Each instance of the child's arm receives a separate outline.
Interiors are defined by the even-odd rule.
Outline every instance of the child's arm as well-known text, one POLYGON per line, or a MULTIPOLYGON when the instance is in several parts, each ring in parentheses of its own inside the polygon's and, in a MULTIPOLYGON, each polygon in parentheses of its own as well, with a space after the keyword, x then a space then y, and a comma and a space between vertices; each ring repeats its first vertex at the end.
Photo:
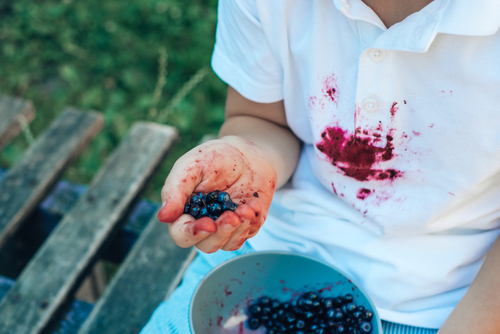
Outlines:
POLYGON ((488 253, 486 258, 480 270, 465 295, 455 308, 438 333, 439 334, 457 334, 484 333, 493 334, 500 333, 500 238, 498 238, 488 253))
POLYGON ((169 223, 170 232, 175 242, 182 247, 195 246, 204 252, 211 253, 220 249, 227 250, 235 250, 242 246, 245 240, 255 235, 264 222, 276 188, 284 184, 290 177, 294 170, 300 150, 300 142, 287 126, 283 101, 265 104, 253 102, 245 98, 229 86, 226 104, 226 120, 220 131, 220 139, 205 143, 193 149, 178 160, 167 178, 162 191, 162 200, 165 204, 158 215, 160 221, 169 223), (209 217, 196 220, 190 215, 183 214, 184 205, 192 192, 209 192, 216 190, 226 190, 235 202, 240 204, 234 213, 230 211, 225 212, 214 222, 209 217))

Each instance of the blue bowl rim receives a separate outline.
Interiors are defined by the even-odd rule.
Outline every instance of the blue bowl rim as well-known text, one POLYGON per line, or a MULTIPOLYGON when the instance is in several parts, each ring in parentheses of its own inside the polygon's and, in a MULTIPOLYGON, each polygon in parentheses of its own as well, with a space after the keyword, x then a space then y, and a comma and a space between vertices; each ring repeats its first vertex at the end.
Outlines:
POLYGON ((289 255, 302 257, 322 264, 327 266, 339 272, 354 284, 363 294, 366 297, 373 309, 374 317, 376 320, 379 334, 383 334, 382 324, 376 307, 369 295, 362 289, 361 289, 356 281, 342 270, 322 260, 315 258, 311 256, 298 253, 283 251, 258 251, 249 253, 236 256, 222 263, 215 267, 206 275, 204 277, 195 290, 192 297, 190 301, 189 314, 190 333, 195 334, 194 329, 193 321, 192 317, 194 304, 194 300, 198 293, 203 283, 207 278, 215 273, 219 268, 239 259, 247 257, 263 255, 289 255))

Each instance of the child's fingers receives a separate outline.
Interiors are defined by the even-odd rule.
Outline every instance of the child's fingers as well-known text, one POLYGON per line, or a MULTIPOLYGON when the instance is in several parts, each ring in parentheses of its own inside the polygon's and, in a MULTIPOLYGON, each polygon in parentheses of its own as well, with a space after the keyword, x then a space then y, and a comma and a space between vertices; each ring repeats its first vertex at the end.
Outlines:
POLYGON ((263 224, 265 220, 265 218, 262 211, 262 206, 260 202, 260 201, 252 199, 247 204, 251 207, 254 212, 254 216, 251 222, 248 235, 248 238, 255 236, 260 229, 263 224))
POLYGON ((205 253, 213 253, 217 251, 222 248, 230 237, 240 224, 240 218, 234 213, 230 211, 226 211, 220 216, 214 224, 217 224, 217 231, 201 241, 195 245, 198 249, 205 253))
POLYGON ((190 247, 204 240, 217 231, 217 227, 214 221, 207 217, 196 220, 190 215, 185 214, 169 225, 169 231, 175 243, 181 247, 185 248, 190 247))
POLYGON ((251 224, 254 219, 255 215, 255 211, 250 206, 245 204, 246 205, 240 205, 235 212, 239 216, 240 224, 231 236, 226 242, 222 249, 228 251, 233 251, 239 249, 244 243, 247 239, 249 231, 251 224))
POLYGON ((161 192, 162 201, 163 205, 158 214, 158 220, 162 222, 173 222, 183 213, 185 204, 193 191, 200 181, 201 167, 195 163, 186 163, 184 159, 179 159, 173 167, 166 180, 161 192))

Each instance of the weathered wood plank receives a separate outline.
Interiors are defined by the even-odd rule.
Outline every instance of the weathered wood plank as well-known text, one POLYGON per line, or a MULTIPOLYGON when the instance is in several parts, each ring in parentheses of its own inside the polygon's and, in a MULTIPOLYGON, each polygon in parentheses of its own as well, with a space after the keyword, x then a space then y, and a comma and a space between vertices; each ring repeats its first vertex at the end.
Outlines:
POLYGON ((178 285, 187 266, 193 258, 196 252, 193 248, 184 249, 179 247, 175 244, 168 231, 168 226, 159 222, 155 216, 150 221, 110 284, 95 306, 93 310, 82 326, 78 334, 135 334, 139 332, 151 316, 155 309, 173 290, 178 285))
POLYGON ((73 158, 80 152, 102 127, 103 119, 100 114, 80 111, 69 107, 52 123, 50 127, 30 148, 19 163, 14 166, 0 182, 0 247, 4 244, 5 240, 19 227, 23 220, 39 202, 73 158))
POLYGON ((19 121, 19 117, 22 117, 27 124, 32 121, 35 115, 35 111, 32 102, 10 97, 6 96, 0 96, 0 151, 21 131, 21 125, 19 121))
POLYGON ((131 204, 164 156, 176 137, 176 132, 174 128, 148 123, 136 123, 127 138, 113 154, 95 178, 87 191, 57 226, 21 274, 16 283, 0 302, 0 334, 20 333, 27 334, 40 333, 57 310, 68 297, 89 267, 109 235, 113 232, 131 204))

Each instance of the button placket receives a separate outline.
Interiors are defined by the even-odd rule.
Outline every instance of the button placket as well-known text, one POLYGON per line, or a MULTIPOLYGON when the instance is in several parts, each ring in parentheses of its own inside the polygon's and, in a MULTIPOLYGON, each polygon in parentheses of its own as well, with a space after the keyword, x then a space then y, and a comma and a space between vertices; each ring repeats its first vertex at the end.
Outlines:
POLYGON ((358 81, 356 98, 355 121, 355 133, 357 137, 370 139, 371 144, 378 147, 384 147, 387 143, 386 137, 389 131, 391 124, 391 118, 389 101, 384 101, 388 96, 392 96, 391 91, 391 81, 390 77, 391 65, 390 53, 384 50, 378 49, 366 49, 360 57, 360 64, 358 74, 358 81))
POLYGON ((378 63, 384 60, 386 56, 387 52, 385 50, 381 49, 371 49, 369 53, 369 56, 372 61, 378 63))

